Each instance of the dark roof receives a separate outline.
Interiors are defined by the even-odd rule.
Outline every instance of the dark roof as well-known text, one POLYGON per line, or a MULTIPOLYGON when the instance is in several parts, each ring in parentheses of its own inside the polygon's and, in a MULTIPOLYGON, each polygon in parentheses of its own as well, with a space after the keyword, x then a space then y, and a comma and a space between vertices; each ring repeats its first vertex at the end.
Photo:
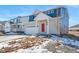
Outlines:
POLYGON ((75 28, 75 27, 79 28, 79 24, 69 27, 71 28, 75 28))

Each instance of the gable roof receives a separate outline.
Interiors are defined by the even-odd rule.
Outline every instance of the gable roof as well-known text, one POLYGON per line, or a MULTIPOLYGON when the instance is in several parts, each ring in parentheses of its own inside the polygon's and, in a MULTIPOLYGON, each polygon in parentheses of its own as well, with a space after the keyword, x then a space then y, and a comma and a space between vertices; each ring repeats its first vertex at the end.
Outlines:
POLYGON ((44 20, 52 17, 49 16, 47 15, 46 14, 41 12, 42 13, 40 13, 33 19, 36 20, 44 20))

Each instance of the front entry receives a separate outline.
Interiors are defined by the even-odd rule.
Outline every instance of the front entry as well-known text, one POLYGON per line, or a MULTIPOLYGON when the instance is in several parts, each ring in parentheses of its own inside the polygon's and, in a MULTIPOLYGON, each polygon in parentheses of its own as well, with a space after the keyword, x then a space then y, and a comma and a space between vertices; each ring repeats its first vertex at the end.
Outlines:
POLYGON ((41 20, 41 22, 40 20, 38 24, 39 28, 39 34, 46 34, 47 32, 47 27, 46 20, 41 20))
POLYGON ((45 32, 45 23, 42 23, 41 26, 41 32, 45 32))

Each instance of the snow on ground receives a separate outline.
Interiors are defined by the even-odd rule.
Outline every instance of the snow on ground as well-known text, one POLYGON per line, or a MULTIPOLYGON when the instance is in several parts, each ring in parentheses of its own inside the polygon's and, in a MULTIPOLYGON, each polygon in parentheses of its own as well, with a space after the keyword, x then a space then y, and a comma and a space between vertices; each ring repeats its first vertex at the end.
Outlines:
POLYGON ((10 52, 13 53, 74 53, 79 51, 79 50, 77 50, 71 47, 67 46, 66 46, 62 44, 58 47, 55 47, 54 43, 55 45, 56 41, 55 41, 50 40, 45 42, 44 43, 38 46, 34 46, 30 48, 24 49, 20 49, 16 51, 10 52))
POLYGON ((26 49, 31 47, 40 45, 44 42, 48 40, 42 38, 31 36, 27 36, 29 37, 25 37, 11 40, 5 41, 0 43, 0 51, 1 53, 5 53, 19 50, 20 49, 26 49))
POLYGON ((64 38, 56 36, 51 35, 53 36, 49 39, 56 40, 61 40, 64 44, 71 45, 75 46, 75 47, 79 48, 79 41, 72 39, 68 38, 64 38))
POLYGON ((30 48, 24 49, 20 49, 16 51, 12 52, 13 53, 53 53, 47 50, 48 49, 44 49, 44 46, 47 44, 45 43, 49 41, 47 41, 45 42, 41 45, 37 46, 34 46, 30 48))

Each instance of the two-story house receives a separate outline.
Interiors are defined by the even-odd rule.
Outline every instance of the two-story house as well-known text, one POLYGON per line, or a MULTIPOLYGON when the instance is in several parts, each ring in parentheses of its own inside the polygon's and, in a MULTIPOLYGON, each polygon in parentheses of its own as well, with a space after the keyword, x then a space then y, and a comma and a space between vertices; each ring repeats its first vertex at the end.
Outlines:
POLYGON ((45 11, 39 11, 32 14, 28 16, 20 16, 15 18, 15 20, 13 20, 14 26, 16 30, 15 32, 19 32, 17 31, 22 32, 23 32, 27 34, 59 34, 57 35, 63 34, 67 34, 68 32, 69 19, 68 12, 67 8, 63 7, 59 7, 59 8, 50 9, 45 11))

